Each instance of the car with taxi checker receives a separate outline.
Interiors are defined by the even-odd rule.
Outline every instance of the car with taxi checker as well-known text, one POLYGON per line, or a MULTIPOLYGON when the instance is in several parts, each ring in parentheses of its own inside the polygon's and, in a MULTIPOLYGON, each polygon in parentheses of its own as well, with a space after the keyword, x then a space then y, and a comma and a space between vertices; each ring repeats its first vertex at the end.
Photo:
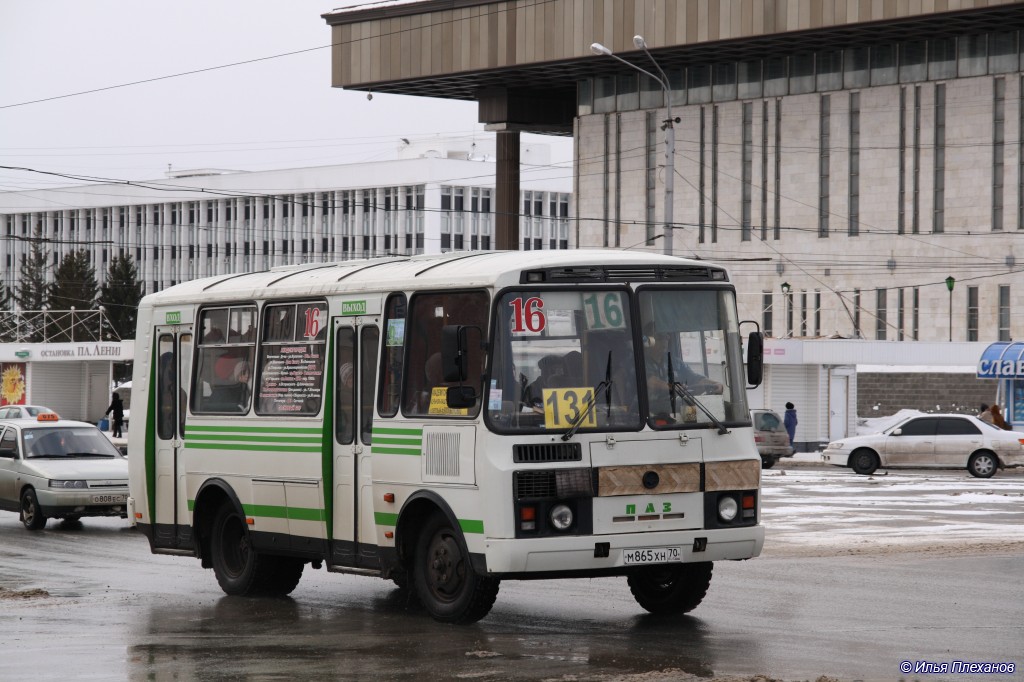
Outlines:
POLYGON ((0 509, 19 513, 23 524, 27 530, 38 530, 44 527, 49 517, 74 521, 87 516, 108 516, 127 517, 128 471, 127 459, 96 426, 85 422, 60 419, 56 413, 40 413, 36 418, 0 420, 0 509))

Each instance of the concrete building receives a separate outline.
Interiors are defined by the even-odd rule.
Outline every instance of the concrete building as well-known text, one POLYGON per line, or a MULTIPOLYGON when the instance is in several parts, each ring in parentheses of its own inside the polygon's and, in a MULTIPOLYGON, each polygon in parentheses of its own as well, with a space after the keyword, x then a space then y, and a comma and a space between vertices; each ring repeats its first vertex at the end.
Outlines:
MULTIPOLYGON (((494 249, 494 193, 495 169, 493 136, 473 142, 421 141, 400 146, 396 160, 258 172, 203 170, 169 172, 167 178, 143 182, 81 185, 51 189, 0 193, 0 257, 2 281, 12 289, 20 279, 21 256, 29 252, 35 231, 40 230, 54 265, 69 251, 86 248, 101 279, 115 254, 130 254, 136 261, 147 294, 195 277, 260 270, 279 265, 340 260, 390 254, 433 253, 452 250, 494 249)), ((522 185, 516 215, 521 225, 521 249, 564 249, 570 246, 572 172, 549 164, 549 149, 542 144, 532 146, 523 156, 530 169, 522 185)))
POLYGON ((333 85, 344 88, 476 100, 482 121, 498 133, 497 205, 515 200, 519 132, 573 134, 575 141, 575 239, 580 246, 624 247, 647 243, 647 248, 731 263, 744 318, 754 319, 773 337, 982 342, 1024 337, 1024 119, 1024 72, 1021 67, 1024 3, 1001 0, 601 0, 395 1, 324 14, 333 31, 333 85), (591 43, 600 43, 616 56, 593 54, 591 43), (674 135, 674 154, 665 154, 674 135))

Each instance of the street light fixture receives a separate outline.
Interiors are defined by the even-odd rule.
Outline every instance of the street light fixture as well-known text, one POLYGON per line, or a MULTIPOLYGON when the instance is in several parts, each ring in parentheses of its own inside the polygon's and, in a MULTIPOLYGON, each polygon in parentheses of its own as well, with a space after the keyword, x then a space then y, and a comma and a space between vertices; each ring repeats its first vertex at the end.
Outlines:
POLYGON ((955 278, 952 276, 948 276, 945 281, 949 294, 949 341, 952 342, 952 315, 953 297, 953 293, 955 282, 955 278))
POLYGON ((784 296, 785 310, 786 317, 784 321, 786 326, 786 337, 791 336, 792 327, 791 318, 790 295, 791 287, 788 282, 783 282, 781 285, 781 289, 784 296))
POLYGON ((654 65, 660 77, 620 57, 601 44, 596 42, 591 45, 591 50, 595 55, 609 56, 652 79, 660 85, 664 94, 667 116, 662 128, 665 132, 665 164, 666 168, 665 185, 664 228, 663 251, 666 255, 673 255, 674 168, 675 144, 674 124, 680 120, 673 117, 671 107, 671 95, 667 76, 651 54, 643 37, 637 34, 633 39, 634 46, 646 54, 654 65))

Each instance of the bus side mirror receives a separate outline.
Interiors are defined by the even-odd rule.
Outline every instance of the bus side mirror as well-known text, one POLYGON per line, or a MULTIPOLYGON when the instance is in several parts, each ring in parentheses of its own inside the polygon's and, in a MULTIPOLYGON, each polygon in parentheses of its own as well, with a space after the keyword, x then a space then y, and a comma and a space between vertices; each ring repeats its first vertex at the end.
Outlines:
POLYGON ((459 325, 448 325, 441 328, 441 352, 443 381, 448 382, 461 382, 466 380, 466 327, 459 325))
POLYGON ((751 388, 755 387, 761 384, 763 380, 764 347, 762 334, 758 331, 754 331, 749 334, 747 346, 747 381, 751 388))

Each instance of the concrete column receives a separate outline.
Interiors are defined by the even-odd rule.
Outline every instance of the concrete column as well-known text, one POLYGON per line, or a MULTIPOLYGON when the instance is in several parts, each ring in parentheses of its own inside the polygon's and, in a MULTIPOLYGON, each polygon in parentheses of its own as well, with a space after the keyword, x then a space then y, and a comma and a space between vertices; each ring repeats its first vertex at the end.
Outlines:
POLYGON ((520 136, 518 132, 510 131, 498 131, 496 135, 497 159, 496 166, 495 201, 496 209, 495 232, 495 248, 499 250, 515 250, 519 249, 520 153, 520 136))
POLYGON ((441 254, 441 224, 442 220, 441 205, 441 184, 429 183, 425 185, 424 208, 424 239, 423 254, 441 254))
POLYGON ((245 258, 244 253, 247 228, 246 230, 245 207, 247 202, 247 198, 237 198, 232 200, 234 206, 232 212, 232 219, 230 223, 230 233, 232 237, 232 266, 231 271, 235 273, 240 273, 245 271, 245 258))

